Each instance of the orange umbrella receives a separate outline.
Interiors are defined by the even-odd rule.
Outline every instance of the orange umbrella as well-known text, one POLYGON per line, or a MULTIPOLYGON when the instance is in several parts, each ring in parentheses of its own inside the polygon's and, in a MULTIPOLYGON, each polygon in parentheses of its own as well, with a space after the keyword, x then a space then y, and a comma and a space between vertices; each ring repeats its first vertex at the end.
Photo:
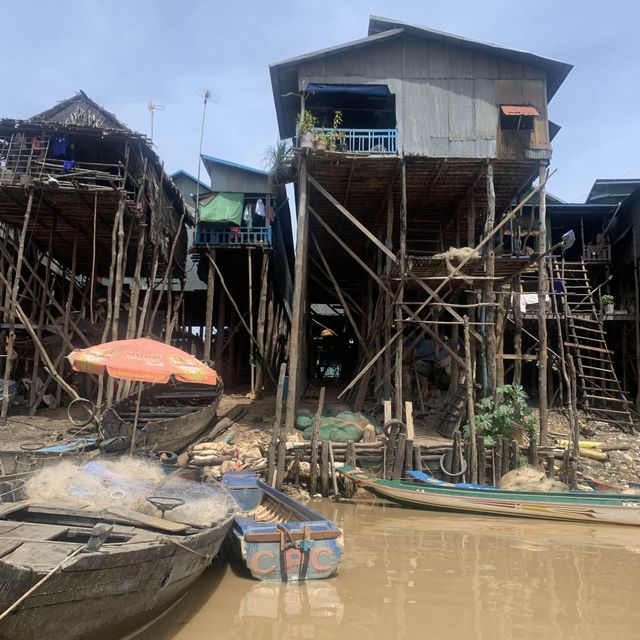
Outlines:
POLYGON ((217 384, 217 375, 215 371, 189 354, 167 344, 147 338, 120 340, 73 351, 68 357, 75 371, 100 374, 106 369, 112 377, 132 381, 156 383, 167 383, 172 376, 179 381, 214 385, 217 384))

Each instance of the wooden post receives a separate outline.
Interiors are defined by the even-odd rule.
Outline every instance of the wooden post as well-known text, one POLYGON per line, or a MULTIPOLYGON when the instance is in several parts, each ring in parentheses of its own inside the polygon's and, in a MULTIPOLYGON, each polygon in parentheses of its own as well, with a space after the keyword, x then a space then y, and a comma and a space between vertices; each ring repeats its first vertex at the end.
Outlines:
MULTIPOLYGON (((280 438, 282 419, 283 398, 284 386, 286 371, 286 365, 283 363, 280 368, 279 376, 276 395, 276 402, 274 422, 270 446, 275 452, 278 440, 280 438)), ((273 461, 273 466, 269 465, 268 470, 267 482, 273 487, 275 484, 275 455, 273 461)))
POLYGON ((511 453, 510 457, 511 461, 510 469, 516 469, 520 466, 520 462, 519 458, 520 454, 520 450, 518 442, 515 440, 511 440, 511 453))
MULTIPOLYGON (((388 399, 392 398, 391 377, 392 373, 391 350, 387 349, 384 354, 383 375, 384 375, 383 390, 383 398, 388 399)), ((389 344, 391 337, 391 328, 393 320, 393 308, 391 296, 385 296, 385 307, 384 344, 389 344)), ((391 250, 392 246, 394 209, 393 204, 393 195, 391 192, 388 197, 387 206, 386 246, 391 250)), ((387 256, 385 274, 388 284, 391 276, 392 261, 387 256)))
POLYGON ((539 255, 541 256, 538 260, 538 337, 539 343, 538 366, 539 410, 539 424, 540 444, 545 447, 548 443, 548 408, 547 385, 547 335, 546 312, 546 299, 548 288, 544 254, 547 248, 546 233, 546 189, 545 184, 547 172, 546 162, 541 162, 539 169, 539 181, 541 185, 539 192, 539 255))
MULTIPOLYGON (((77 261, 78 239, 76 235, 73 242, 71 270, 69 276, 69 286, 67 294, 67 299, 65 307, 65 313, 63 325, 63 331, 65 335, 69 336, 69 322, 72 311, 75 288, 77 261)), ((64 357, 66 349, 63 347, 56 362, 57 367, 61 377, 63 377, 64 367, 64 357)), ((62 389, 59 386, 56 392, 56 406, 60 406, 62 389)))
POLYGON ((260 285, 256 337, 258 344, 262 350, 264 358, 258 358, 256 365, 256 379, 255 381, 256 393, 261 394, 264 384, 264 368, 270 366, 269 361, 267 347, 265 338, 266 334, 266 324, 268 288, 269 254, 263 250, 262 259, 260 285))
MULTIPOLYGON (((487 375, 485 392, 486 396, 495 398, 497 373, 496 368, 496 344, 495 321, 495 294, 494 290, 495 256, 493 248, 496 243, 492 240, 486 245, 484 255, 486 280, 484 282, 483 300, 487 306, 485 308, 485 320, 487 324, 484 328, 484 339, 486 351, 486 359, 487 375)), ((488 237, 492 234, 495 224, 495 193, 493 164, 490 160, 487 164, 486 179, 487 212, 486 216, 484 236, 488 237)))
POLYGON ((411 470, 413 465, 414 430, 413 413, 413 403, 410 401, 405 401, 405 407, 406 425, 407 435, 405 447, 404 464, 404 475, 406 475, 406 471, 411 470))
POLYGON ((304 317, 306 313, 306 284, 305 280, 306 264, 308 257, 308 242, 309 218, 307 209, 308 199, 308 179, 307 156, 304 152, 299 157, 299 197, 297 209, 297 236, 294 278, 294 286, 292 306, 292 317, 290 334, 289 381, 289 391, 287 400, 286 427, 288 431, 294 429, 298 401, 302 391, 303 382, 300 378, 303 374, 302 358, 304 351, 302 343, 305 338, 304 331, 304 317))
MULTIPOLYGON (((317 466, 319 431, 321 418, 324 405, 325 393, 325 387, 323 386, 320 390, 318 407, 313 422, 311 444, 310 486, 310 492, 311 496, 315 495, 317 491, 317 474, 318 470, 317 466)), ((287 367, 283 362, 282 367, 287 367)))
POLYGON ((478 483, 478 455, 476 441, 475 414, 474 388, 473 371, 471 357, 469 322, 468 316, 464 316, 464 337, 465 359, 465 383, 467 399, 467 413, 469 425, 469 438, 471 445, 470 473, 471 483, 478 483))
POLYGON ((130 304, 126 335, 126 339, 132 339, 135 337, 138 317, 138 309, 141 285, 141 278, 142 266, 144 259, 144 252, 147 234, 147 225, 143 224, 139 226, 138 235, 138 242, 136 256, 136 262, 132 279, 130 294, 130 304))
POLYGON ((537 440, 534 434, 530 439, 529 450, 529 463, 537 469, 539 464, 538 461, 538 451, 537 440))
POLYGON ((280 439, 277 446, 277 458, 276 479, 276 483, 275 488, 279 490, 281 489, 283 484, 286 473, 285 467, 286 455, 286 439, 280 439))
POLYGON ((335 459, 333 447, 331 440, 327 440, 329 453, 329 459, 331 467, 331 476, 333 492, 335 500, 339 501, 340 496, 338 491, 337 478, 335 467, 335 459))
POLYGON ((513 313, 515 323, 514 336, 514 350, 516 357, 514 364, 513 384, 521 385, 522 381, 522 338, 523 320, 520 302, 521 298, 521 276, 519 275, 514 278, 513 290, 516 294, 513 298, 514 302, 513 313))
POLYGON ((554 477, 554 472, 555 458, 553 454, 548 454, 546 457, 546 468, 547 466, 546 473, 547 477, 552 478, 554 477))
POLYGON ((395 450, 395 455, 391 477, 392 480, 396 481, 401 479, 404 468, 404 460, 406 448, 406 442, 407 438, 406 434, 401 432, 397 438, 395 450))
POLYGON ((222 371, 222 365, 221 358, 225 337, 225 333, 226 311, 225 307, 226 303, 226 298, 222 293, 217 297, 219 298, 218 305, 218 312, 216 326, 215 362, 216 371, 222 371))
POLYGON ((507 438, 503 438, 502 443, 502 471, 503 475, 510 471, 510 443, 507 438))
MULTIPOLYGON (((213 337, 213 309, 215 289, 215 277, 216 273, 211 264, 208 264, 207 287, 205 310, 205 320, 204 341, 203 358, 206 362, 211 360, 211 345, 213 337)), ((215 249, 210 249, 211 260, 215 261, 215 249)))
MULTIPOLYGON (((400 272, 400 282, 397 296, 396 317, 397 330, 401 332, 403 327, 402 320, 402 308, 401 304, 404 298, 404 280, 406 276, 406 248, 407 214, 406 171, 406 164, 403 157, 401 170, 402 174, 402 185, 400 215, 400 252, 398 264, 400 272)), ((401 333, 396 345, 395 378, 395 409, 397 418, 402 420, 403 402, 403 335, 401 333)))
POLYGON ((503 468, 502 464, 503 458, 502 454, 503 444, 503 439, 500 435, 496 440, 494 450, 493 462, 494 468, 494 485, 498 487, 503 474, 503 468))
POLYGON ((320 482, 321 480, 321 493, 323 497, 328 497, 329 489, 329 472, 328 468, 329 464, 329 440, 322 440, 321 447, 320 482))
POLYGON ((6 419, 9 406, 9 388, 8 381, 11 380, 12 372, 12 362, 14 355, 15 333, 15 325, 16 311, 18 300, 20 277, 23 261, 26 237, 34 196, 34 187, 29 187, 27 204, 25 210, 21 232, 19 238, 18 249, 11 286, 7 285, 7 289, 11 289, 11 294, 8 321, 9 327, 7 343, 5 353, 5 363, 3 392, 2 405, 0 412, 0 419, 4 422, 6 419))
POLYGON ((467 247, 475 247, 475 231, 476 217, 475 200, 473 191, 472 189, 469 193, 467 225, 467 247))
MULTIPOLYGON (((391 454, 393 450, 391 441, 388 439, 385 444, 385 463, 382 472, 383 479, 390 478, 392 471, 393 458, 391 454)), ((383 415, 384 425, 386 426, 388 422, 392 419, 392 405, 391 400, 385 399, 383 402, 383 415)))
MULTIPOLYGON (((354 441, 351 440, 347 442, 347 447, 345 457, 345 464, 352 467, 356 467, 357 463, 355 445, 354 441)), ((354 482, 350 480, 345 480, 345 497, 352 497, 356 492, 357 488, 354 482)))
POLYGON ((248 300, 249 322, 249 331, 250 335, 249 352, 250 386, 251 397, 255 398, 256 393, 255 376, 255 357, 254 340, 255 342, 254 329, 253 302, 253 278, 252 255, 252 247, 247 247, 248 285, 248 300))
MULTIPOLYGON (((137 329, 137 337, 140 338, 145 331, 147 310, 148 310, 154 289, 159 257, 159 251, 158 247, 154 245, 152 256, 152 262, 151 271, 148 280, 148 287, 146 292, 144 298, 137 329)), ((148 332, 151 328, 150 326, 147 330, 148 332)))

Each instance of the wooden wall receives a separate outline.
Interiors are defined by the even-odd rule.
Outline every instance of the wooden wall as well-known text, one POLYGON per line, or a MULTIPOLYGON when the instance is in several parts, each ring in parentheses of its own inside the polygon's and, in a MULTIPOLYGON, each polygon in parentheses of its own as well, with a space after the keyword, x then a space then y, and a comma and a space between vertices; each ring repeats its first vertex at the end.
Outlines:
MULTIPOLYGON (((501 141, 499 133, 499 104, 532 104, 541 114, 525 144, 540 149, 549 149, 546 89, 546 74, 544 70, 498 57, 472 52, 461 47, 451 46, 414 37, 405 37, 326 57, 300 65, 298 88, 303 91, 309 83, 359 84, 386 84, 396 97, 397 121, 399 132, 399 148, 407 155, 423 155, 437 157, 496 157, 513 158, 515 151, 501 141)), ((524 157, 524 149, 520 149, 518 157, 524 157)))

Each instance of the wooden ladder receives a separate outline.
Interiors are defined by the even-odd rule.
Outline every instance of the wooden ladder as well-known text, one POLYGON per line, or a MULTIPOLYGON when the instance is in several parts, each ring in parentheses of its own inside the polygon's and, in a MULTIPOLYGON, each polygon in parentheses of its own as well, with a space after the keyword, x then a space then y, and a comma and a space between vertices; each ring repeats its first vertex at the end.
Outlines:
POLYGON ((552 264, 553 282, 553 290, 558 303, 558 311, 565 316, 564 329, 564 344, 567 350, 574 355, 583 408, 589 417, 628 429, 632 429, 632 420, 629 408, 629 401, 625 396, 615 371, 611 356, 613 352, 607 347, 606 336, 589 281, 587 270, 583 261, 574 263, 560 262, 554 260, 552 264), (559 281, 563 285, 566 296, 566 304, 562 287, 556 286, 559 281))

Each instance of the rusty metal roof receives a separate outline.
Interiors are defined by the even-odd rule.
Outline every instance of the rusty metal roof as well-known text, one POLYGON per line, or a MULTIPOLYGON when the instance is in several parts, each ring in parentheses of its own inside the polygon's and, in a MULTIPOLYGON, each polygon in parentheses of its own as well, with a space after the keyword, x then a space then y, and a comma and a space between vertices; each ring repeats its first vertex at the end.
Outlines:
POLYGON ((530 105, 501 105, 500 109, 504 115, 511 116, 540 116, 539 111, 534 107, 530 105))

